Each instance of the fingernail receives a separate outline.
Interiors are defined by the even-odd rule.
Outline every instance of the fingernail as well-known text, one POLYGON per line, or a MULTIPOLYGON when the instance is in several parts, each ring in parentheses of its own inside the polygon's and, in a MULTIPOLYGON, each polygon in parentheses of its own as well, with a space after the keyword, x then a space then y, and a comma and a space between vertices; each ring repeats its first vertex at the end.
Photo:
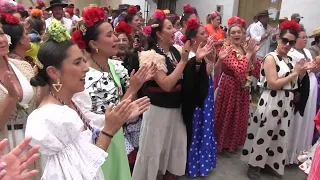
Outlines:
POLYGON ((4 168, 8 165, 4 162, 1 162, 0 164, 0 168, 4 168))
POLYGON ((0 173, 0 176, 2 176, 6 174, 6 170, 2 170, 0 173))

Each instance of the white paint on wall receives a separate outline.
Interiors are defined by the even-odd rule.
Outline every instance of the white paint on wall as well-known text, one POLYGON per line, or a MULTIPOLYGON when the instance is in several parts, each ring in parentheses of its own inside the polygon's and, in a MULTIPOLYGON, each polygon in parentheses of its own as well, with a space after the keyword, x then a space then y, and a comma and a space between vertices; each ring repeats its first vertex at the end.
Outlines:
POLYGON ((222 6, 222 25, 227 25, 227 19, 234 15, 237 15, 238 11, 238 6, 239 0, 212 0, 208 1, 204 0, 177 0, 176 11, 179 15, 181 15, 183 11, 183 5, 185 4, 189 4, 195 7, 197 10, 199 14, 201 21, 201 22, 205 24, 207 14, 208 14, 217 9, 217 5, 222 6))

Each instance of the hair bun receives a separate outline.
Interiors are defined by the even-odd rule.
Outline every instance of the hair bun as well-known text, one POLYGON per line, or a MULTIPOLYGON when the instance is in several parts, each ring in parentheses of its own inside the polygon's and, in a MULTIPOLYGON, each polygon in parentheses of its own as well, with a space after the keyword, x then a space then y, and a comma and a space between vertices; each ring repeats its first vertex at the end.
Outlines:
POLYGON ((43 77, 39 76, 39 74, 34 77, 32 79, 31 77, 30 84, 35 87, 41 86, 42 87, 47 85, 48 84, 43 77))

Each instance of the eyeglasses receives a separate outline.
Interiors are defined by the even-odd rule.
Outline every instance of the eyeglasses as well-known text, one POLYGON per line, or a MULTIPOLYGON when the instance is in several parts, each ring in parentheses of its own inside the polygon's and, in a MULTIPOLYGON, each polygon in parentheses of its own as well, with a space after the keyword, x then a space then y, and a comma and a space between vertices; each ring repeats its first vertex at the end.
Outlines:
POLYGON ((290 40, 286 38, 281 38, 281 42, 285 45, 287 45, 289 43, 290 46, 294 46, 296 44, 296 40, 290 40))

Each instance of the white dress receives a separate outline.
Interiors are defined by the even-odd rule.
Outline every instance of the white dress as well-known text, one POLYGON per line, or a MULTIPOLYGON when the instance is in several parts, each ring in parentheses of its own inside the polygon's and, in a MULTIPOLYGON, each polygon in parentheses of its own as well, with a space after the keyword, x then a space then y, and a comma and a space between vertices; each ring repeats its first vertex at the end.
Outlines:
MULTIPOLYGON (((300 155, 305 151, 309 149, 312 145, 313 136, 315 127, 314 118, 316 114, 317 92, 318 90, 317 85, 317 79, 314 72, 308 72, 309 79, 310 83, 309 96, 305 108, 304 113, 298 112, 294 113, 289 130, 288 145, 287 143, 288 158, 286 162, 288 164, 296 164, 299 162, 297 158, 300 155)), ((291 49, 288 54, 292 58, 294 63, 295 63, 305 58, 303 54, 294 49, 291 49)), ((312 61, 312 57, 310 51, 304 48, 305 55, 312 61)))
MULTIPOLYGON (((265 168, 266 164, 282 176, 284 173, 285 162, 287 155, 287 151, 288 133, 293 114, 293 101, 294 95, 291 91, 297 88, 296 79, 289 83, 279 90, 272 90, 269 86, 265 75, 265 71, 262 64, 260 75, 259 86, 264 90, 259 101, 253 118, 249 124, 247 132, 247 138, 242 153, 241 159, 250 165, 256 167, 265 168)), ((294 67, 292 60, 288 57, 281 57, 274 53, 268 53, 273 56, 275 60, 277 73, 278 77, 287 76, 293 71, 294 67)))
MULTIPOLYGON (((11 129, 10 131, 9 128, 7 132, 1 132, 0 138, 8 138, 9 142, 9 146, 6 148, 5 152, 8 152, 18 145, 24 138, 24 135, 25 125, 29 111, 28 109, 31 102, 34 98, 35 94, 34 90, 30 84, 29 80, 28 80, 22 72, 16 67, 14 63, 8 61, 18 79, 20 84, 22 88, 23 99, 22 100, 19 104, 23 107, 24 107, 25 111, 23 110, 19 110, 12 113, 10 118, 7 124, 8 128, 10 125, 11 129), (19 129, 11 128, 16 126, 18 125, 22 125, 22 129, 17 128, 19 129), (4 134, 7 133, 6 135, 4 134)), ((8 92, 5 87, 1 84, 0 85, 0 91, 3 91, 6 95, 8 92)))
POLYGON ((89 129, 84 131, 84 125, 77 112, 67 106, 63 106, 54 104, 48 104, 32 112, 28 118, 25 135, 33 137, 32 138, 31 146, 40 145, 40 152, 42 159, 42 167, 44 171, 41 180, 104 180, 104 177, 100 167, 104 162, 108 154, 104 151, 92 143, 92 133, 89 129))

